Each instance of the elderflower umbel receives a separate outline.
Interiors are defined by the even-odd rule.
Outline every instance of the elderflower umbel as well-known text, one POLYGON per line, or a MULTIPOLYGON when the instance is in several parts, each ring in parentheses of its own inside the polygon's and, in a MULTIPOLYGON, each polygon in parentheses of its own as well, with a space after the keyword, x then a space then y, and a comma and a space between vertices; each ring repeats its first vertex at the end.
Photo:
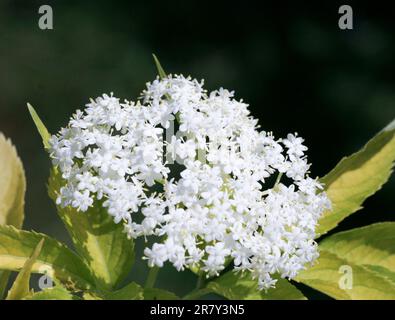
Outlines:
POLYGON ((197 265, 210 276, 218 275, 233 258, 235 270, 250 271, 262 289, 266 289, 275 285, 274 273, 291 279, 308 264, 313 262, 318 256, 317 246, 314 240, 317 221, 324 210, 330 207, 330 203, 319 182, 308 176, 309 167, 302 138, 290 133, 286 139, 275 139, 270 132, 258 131, 257 120, 250 115, 247 104, 234 99, 234 93, 224 89, 208 93, 203 87, 203 82, 175 75, 149 82, 140 102, 123 101, 106 94, 87 104, 84 111, 78 110, 66 128, 50 139, 52 162, 60 168, 65 184, 61 189, 57 201, 60 206, 70 206, 85 212, 93 205, 104 205, 116 223, 123 222, 128 235, 132 238, 154 236, 158 241, 143 251, 150 266, 162 266, 167 260, 179 270, 197 265), (177 122, 178 132, 164 142, 165 130, 171 128, 173 122, 177 122), (175 159, 179 165, 172 164, 175 159))

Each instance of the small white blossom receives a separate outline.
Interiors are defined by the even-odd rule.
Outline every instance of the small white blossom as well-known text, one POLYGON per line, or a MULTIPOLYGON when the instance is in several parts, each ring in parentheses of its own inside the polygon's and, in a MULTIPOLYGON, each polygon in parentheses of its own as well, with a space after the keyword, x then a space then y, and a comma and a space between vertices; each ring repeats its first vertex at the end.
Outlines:
POLYGON ((295 136, 292 134, 288 134, 286 139, 283 140, 284 145, 288 148, 287 153, 291 158, 297 158, 303 156, 305 151, 309 148, 303 145, 304 139, 300 137, 298 137, 296 132, 295 136))

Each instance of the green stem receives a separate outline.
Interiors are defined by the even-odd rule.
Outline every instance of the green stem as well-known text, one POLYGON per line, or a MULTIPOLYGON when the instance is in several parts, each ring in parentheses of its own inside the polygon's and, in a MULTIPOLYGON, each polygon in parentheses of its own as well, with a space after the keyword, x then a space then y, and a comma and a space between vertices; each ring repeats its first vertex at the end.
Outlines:
POLYGON ((282 177, 283 173, 279 173, 275 182, 275 184, 273 188, 274 189, 277 187, 280 182, 280 181, 282 177))
POLYGON ((198 290, 202 288, 203 288, 204 284, 205 283, 203 274, 199 274, 196 285, 196 290, 198 290))
POLYGON ((212 291, 209 289, 204 287, 205 285, 205 277, 203 273, 200 273, 198 276, 196 286, 196 288, 182 298, 184 300, 193 300, 199 298, 204 295, 209 293, 212 291))
POLYGON ((8 280, 11 272, 3 270, 5 271, 0 271, 0 300, 2 300, 6 289, 7 288, 8 280))
POLYGON ((155 284, 157 277, 159 269, 159 267, 155 266, 151 268, 150 269, 146 280, 145 287, 146 288, 153 288, 155 284))

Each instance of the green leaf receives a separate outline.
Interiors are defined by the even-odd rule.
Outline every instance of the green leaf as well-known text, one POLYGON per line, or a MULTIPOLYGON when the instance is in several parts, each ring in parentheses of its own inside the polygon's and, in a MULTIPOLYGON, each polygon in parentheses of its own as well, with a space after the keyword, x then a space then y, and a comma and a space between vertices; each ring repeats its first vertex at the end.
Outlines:
POLYGON ((320 256, 316 264, 312 267, 300 273, 296 279, 297 280, 336 299, 395 299, 395 222, 387 222, 374 224, 369 226, 335 234, 322 241, 319 246, 320 250, 320 256), (340 285, 344 282, 346 276, 340 268, 345 265, 352 273, 352 285, 350 289, 340 285))
POLYGON ((30 258, 27 259, 24 264, 21 271, 20 271, 8 293, 6 300, 20 300, 24 298, 29 295, 30 291, 30 278, 32 271, 33 266, 41 251, 43 246, 44 240, 45 239, 41 239, 34 250, 30 258))
POLYGON ((317 230, 317 234, 321 235, 336 227, 343 219, 362 208, 362 204, 364 200, 379 190, 391 175, 395 159, 395 120, 373 138, 359 151, 348 157, 342 159, 333 170, 321 179, 325 186, 326 191, 332 202, 332 210, 326 211, 320 220, 317 230))
POLYGON ((0 301, 3 298, 5 290, 6 290, 8 283, 9 277, 11 273, 10 271, 0 271, 0 301))
POLYGON ((83 300, 103 300, 103 297, 95 292, 94 292, 87 291, 83 292, 83 300))
POLYGON ((49 147, 49 140, 51 136, 47 129, 41 120, 33 107, 28 103, 27 105, 28 107, 29 112, 32 118, 41 137, 44 145, 45 149, 48 149, 49 147))
POLYGON ((11 226, 0 226, 0 270, 18 271, 22 269, 25 263, 29 258, 32 251, 43 237, 46 240, 40 254, 32 267, 32 273, 45 273, 50 277, 58 280, 67 287, 74 287, 84 289, 92 288, 94 284, 92 276, 89 270, 79 257, 64 245, 46 235, 33 232, 18 230, 11 226))
POLYGON ((111 300, 143 300, 144 298, 143 292, 144 292, 143 288, 139 285, 136 283, 132 282, 123 288, 117 291, 111 293, 106 296, 106 299, 111 300))
POLYGON ((207 288, 211 290, 212 292, 222 296, 230 300, 296 300, 306 299, 301 292, 286 279, 278 278, 275 288, 268 289, 267 291, 258 289, 257 279, 252 279, 251 274, 246 272, 242 273, 236 273, 233 271, 229 271, 215 280, 208 283, 207 288))
POLYGON ((17 154, 15 147, 0 132, 0 225, 12 225, 18 228, 21 228, 24 218, 24 200, 26 188, 26 184, 25 175, 22 163, 17 154))
POLYGON ((80 300, 65 288, 64 287, 57 284, 57 285, 51 288, 47 288, 41 291, 35 293, 25 298, 25 300, 80 300))
POLYGON ((155 284, 159 270, 160 268, 157 266, 152 266, 154 267, 150 267, 149 270, 145 284, 144 288, 153 288, 155 284))
MULTIPOLYGON (((5 138, 3 134, 0 133, 0 225, 12 225, 18 228, 22 228, 24 217, 24 206, 25 200, 26 182, 23 164, 18 156, 15 148, 10 141, 5 138)), ((0 299, 2 298, 7 285, 10 272, 6 271, 0 271, 0 299)))
MULTIPOLYGON (((134 261, 134 244, 133 240, 128 239, 126 234, 124 233, 122 224, 115 224, 110 216, 100 203, 97 203, 86 212, 79 212, 75 209, 70 207, 57 207, 58 213, 65 225, 72 239, 74 245, 77 251, 91 270, 96 280, 98 287, 105 290, 111 290, 124 280, 130 271, 134 261)), ((59 171, 55 168, 52 168, 48 188, 50 196, 55 202, 59 191, 64 182, 59 171)))
POLYGON ((164 290, 156 288, 145 288, 144 291, 144 300, 176 300, 180 299, 178 296, 171 292, 164 290))
POLYGON ((161 79, 163 79, 167 77, 166 73, 162 67, 158 59, 155 54, 152 54, 153 58, 155 62, 156 68, 157 66, 158 73, 161 79))

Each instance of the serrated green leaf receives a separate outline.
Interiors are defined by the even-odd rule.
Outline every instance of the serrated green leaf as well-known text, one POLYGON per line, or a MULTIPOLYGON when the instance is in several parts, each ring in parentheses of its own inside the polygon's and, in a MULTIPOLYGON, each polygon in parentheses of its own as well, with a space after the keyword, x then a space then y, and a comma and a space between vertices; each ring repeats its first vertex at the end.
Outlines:
MULTIPOLYGON (((0 133, 0 225, 12 225, 18 228, 22 228, 24 217, 24 208, 25 200, 26 182, 23 164, 18 156, 15 148, 10 141, 5 138, 3 134, 0 133)), ((10 272, 6 271, 0 271, 0 299, 2 298, 7 285, 10 272)))
POLYGON ((111 300, 143 300, 144 298, 143 292, 144 292, 143 288, 139 285, 136 283, 132 282, 126 286, 121 289, 111 293, 106 296, 106 299, 111 300))
POLYGON ((26 188, 26 184, 25 175, 22 163, 17 154, 15 147, 0 132, 0 225, 12 225, 18 228, 21 228, 24 218, 24 200, 26 188))
POLYGON ((166 73, 160 63, 158 59, 155 54, 152 54, 155 64, 157 68, 158 73, 161 79, 163 79, 167 77, 166 73))
POLYGON ((180 299, 177 295, 172 292, 156 288, 145 288, 144 291, 144 300, 176 300, 180 299))
POLYGON ((47 288, 41 291, 32 294, 25 298, 25 300, 80 300, 65 288, 62 286, 57 284, 57 285, 51 288, 47 288))
MULTIPOLYGON (((89 267, 95 277, 97 285, 102 289, 107 290, 113 290, 119 283, 123 281, 130 271, 134 261, 134 244, 133 240, 128 239, 126 234, 124 233, 122 224, 115 224, 101 204, 98 203, 86 212, 79 212, 75 209, 70 207, 63 208, 58 206, 58 213, 65 225, 72 239, 74 245, 77 251, 89 267)), ((55 202, 59 191, 64 182, 58 170, 55 167, 51 172, 48 188, 50 196, 55 202)))
POLYGON ((67 287, 74 287, 84 289, 88 289, 94 287, 94 283, 92 275, 87 267, 76 254, 71 251, 63 244, 46 235, 38 233, 19 230, 11 226, 0 226, 0 270, 19 271, 29 258, 32 251, 43 237, 45 241, 40 254, 32 267, 32 273, 45 273, 50 277, 59 281, 67 287))
POLYGON ((47 129, 43 123, 33 107, 28 103, 27 105, 28 107, 29 112, 32 118, 41 137, 44 145, 45 149, 48 149, 49 147, 49 140, 51 136, 47 129))
POLYGON ((24 298, 29 295, 30 291, 30 278, 32 271, 33 266, 41 251, 44 243, 44 239, 41 239, 34 250, 31 256, 25 262, 21 270, 18 274, 11 288, 8 293, 6 300, 20 300, 24 298))
POLYGON ((395 299, 395 222, 387 222, 374 224, 369 226, 335 234, 327 238, 320 243, 320 256, 316 264, 312 267, 302 272, 297 276, 296 280, 301 282, 334 298, 339 299, 395 299), (345 275, 341 270, 341 266, 345 266, 352 271, 352 288, 348 289, 340 285, 342 279, 345 275))
POLYGON ((362 203, 370 196, 377 192, 388 179, 391 174, 395 159, 395 120, 372 139, 359 151, 348 157, 342 159, 333 170, 321 179, 325 186, 326 191, 332 202, 332 210, 326 211, 320 220, 317 230, 317 234, 322 235, 337 226, 343 219, 362 208, 362 203))
POLYGON ((297 300, 306 299, 300 291, 287 280, 285 279, 278 278, 275 288, 268 289, 267 291, 258 289, 258 284, 256 279, 252 279, 251 275, 247 272, 241 273, 236 273, 232 271, 229 271, 215 280, 208 283, 207 289, 230 300, 297 300))

